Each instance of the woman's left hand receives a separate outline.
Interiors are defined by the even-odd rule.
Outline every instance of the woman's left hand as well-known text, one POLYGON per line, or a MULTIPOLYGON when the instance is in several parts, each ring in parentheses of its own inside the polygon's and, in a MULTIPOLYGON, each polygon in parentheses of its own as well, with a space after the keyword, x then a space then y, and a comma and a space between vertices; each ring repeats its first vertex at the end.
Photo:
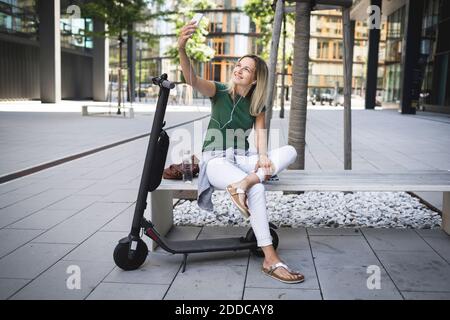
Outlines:
POLYGON ((258 162, 256 164, 255 168, 255 172, 260 168, 262 168, 264 170, 265 176, 265 180, 268 180, 273 174, 274 170, 274 166, 272 162, 268 157, 267 155, 260 155, 259 158, 258 162))

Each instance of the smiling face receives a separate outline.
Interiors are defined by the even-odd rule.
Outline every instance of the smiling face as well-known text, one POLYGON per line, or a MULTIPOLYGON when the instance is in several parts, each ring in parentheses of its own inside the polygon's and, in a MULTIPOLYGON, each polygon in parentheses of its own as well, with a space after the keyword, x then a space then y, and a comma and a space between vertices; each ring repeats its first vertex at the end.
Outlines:
POLYGON ((256 77, 256 64, 253 58, 245 57, 238 61, 233 71, 233 75, 232 77, 233 81, 236 85, 240 85, 247 86, 254 82, 256 77))

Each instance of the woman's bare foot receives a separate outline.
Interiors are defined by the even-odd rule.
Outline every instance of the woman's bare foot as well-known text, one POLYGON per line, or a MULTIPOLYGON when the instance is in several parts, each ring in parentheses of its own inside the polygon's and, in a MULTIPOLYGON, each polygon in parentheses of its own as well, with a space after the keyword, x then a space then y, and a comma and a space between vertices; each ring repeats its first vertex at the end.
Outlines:
POLYGON ((254 173, 252 173, 248 175, 243 179, 237 182, 231 184, 231 186, 235 187, 236 188, 240 188, 246 192, 254 185, 260 182, 258 176, 254 173))

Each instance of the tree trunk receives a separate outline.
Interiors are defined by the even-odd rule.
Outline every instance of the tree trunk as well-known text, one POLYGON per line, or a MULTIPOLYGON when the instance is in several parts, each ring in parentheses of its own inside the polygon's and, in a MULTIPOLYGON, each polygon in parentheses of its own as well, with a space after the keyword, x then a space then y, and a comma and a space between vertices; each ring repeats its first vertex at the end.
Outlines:
POLYGON ((266 101, 266 120, 267 138, 268 136, 267 142, 269 142, 270 132, 270 123, 272 116, 272 108, 273 104, 274 90, 276 86, 277 78, 277 72, 276 68, 278 55, 278 50, 281 31, 281 27, 283 14, 284 10, 284 0, 277 0, 273 28, 273 35, 271 45, 270 57, 269 66, 268 91, 266 101))
POLYGON ((310 14, 311 8, 309 0, 308 2, 296 2, 295 30, 293 70, 293 82, 291 107, 289 119, 289 126, 288 143, 296 149, 298 156, 295 162, 288 168, 293 169, 305 169, 305 141, 306 129, 307 107, 307 99, 309 64, 310 21, 310 14))

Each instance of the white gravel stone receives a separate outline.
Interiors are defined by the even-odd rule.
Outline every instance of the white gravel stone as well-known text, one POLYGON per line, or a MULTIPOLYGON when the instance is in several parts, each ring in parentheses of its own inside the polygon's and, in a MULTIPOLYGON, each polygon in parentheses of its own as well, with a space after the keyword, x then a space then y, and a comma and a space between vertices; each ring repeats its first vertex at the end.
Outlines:
MULTIPOLYGON (((405 192, 358 192, 345 194, 341 192, 308 192, 298 195, 291 194, 285 195, 280 192, 266 192, 266 200, 269 220, 277 226, 292 227, 365 227, 390 228, 404 228, 427 229, 440 227, 441 223, 440 215, 423 204, 416 198, 405 192)), ((181 200, 174 208, 174 225, 207 226, 249 226, 250 222, 242 217, 229 198, 226 192, 217 191, 213 194, 214 212, 209 212, 199 208, 196 201, 181 200)))

